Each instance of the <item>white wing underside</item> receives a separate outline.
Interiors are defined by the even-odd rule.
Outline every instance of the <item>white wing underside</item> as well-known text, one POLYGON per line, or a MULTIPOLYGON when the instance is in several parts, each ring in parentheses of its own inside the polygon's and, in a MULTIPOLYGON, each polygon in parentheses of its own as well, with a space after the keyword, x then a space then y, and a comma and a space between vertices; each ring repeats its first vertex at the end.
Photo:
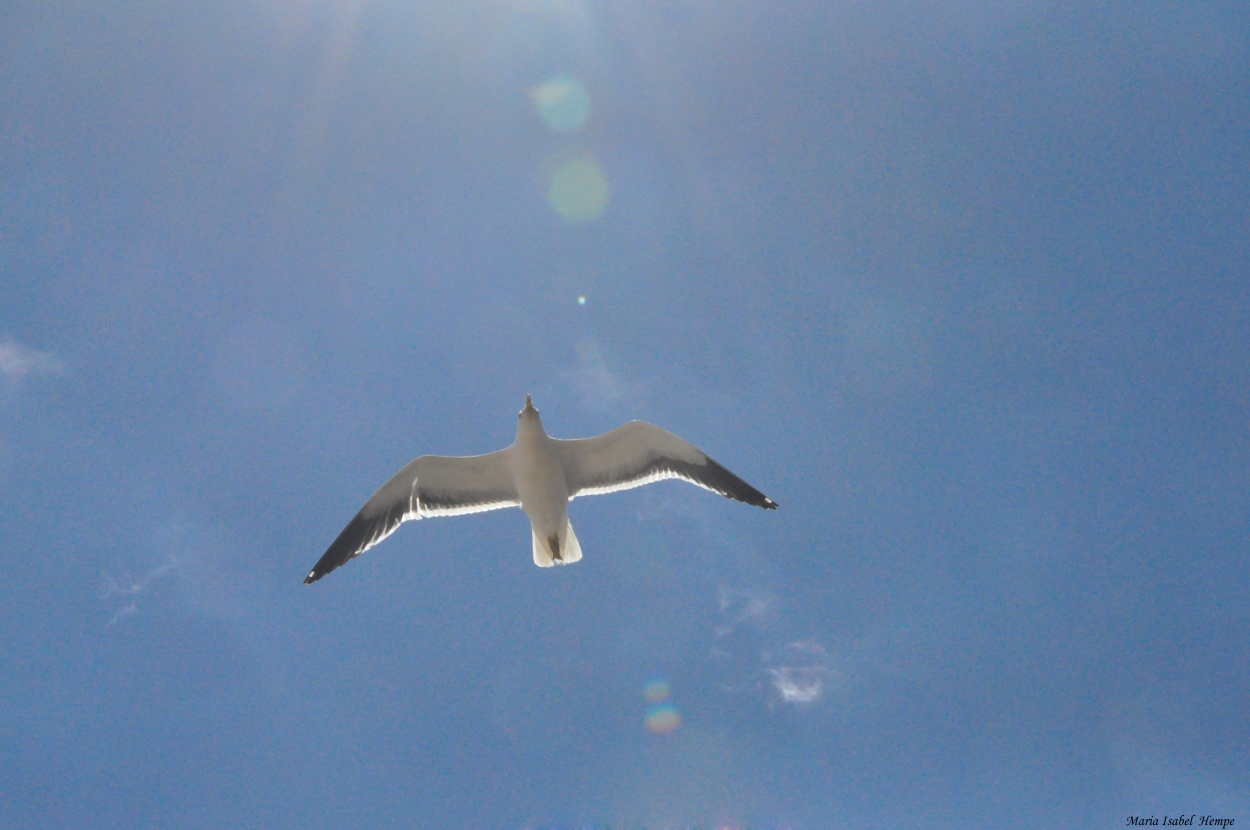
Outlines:
POLYGON ((666 479, 680 479, 724 496, 771 509, 776 504, 681 437, 643 421, 632 421, 617 429, 593 438, 556 441, 571 499, 577 496, 601 494, 630 489, 666 479))
POLYGON ((686 481, 713 492, 719 492, 714 488, 710 487, 693 477, 686 476, 670 470, 659 470, 632 478, 622 479, 614 483, 583 487, 570 495, 570 502, 577 496, 599 495, 631 489, 664 480, 675 479, 686 481))
POLYGON ((485 455, 462 457, 422 456, 407 465, 378 490, 362 509, 362 515, 379 515, 402 505, 402 520, 466 514, 517 506, 520 502, 514 485, 510 448, 485 455))
POLYGON ((512 469, 512 452, 509 448, 484 455, 465 457, 423 456, 406 465, 375 493, 329 547, 305 581, 314 581, 387 538, 405 521, 442 516, 452 516, 520 506, 512 469))

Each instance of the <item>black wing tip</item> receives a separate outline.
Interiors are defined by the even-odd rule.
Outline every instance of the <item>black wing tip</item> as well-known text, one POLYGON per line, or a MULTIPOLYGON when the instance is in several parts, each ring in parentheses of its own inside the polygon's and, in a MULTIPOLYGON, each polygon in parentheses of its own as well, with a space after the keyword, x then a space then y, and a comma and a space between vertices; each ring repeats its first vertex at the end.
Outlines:
POLYGON ((339 567, 342 563, 338 563, 328 564, 323 561, 319 561, 303 580, 304 584, 309 585, 321 579, 325 576, 339 567))
POLYGON ((315 582, 344 565, 359 554, 363 548, 358 544, 345 545, 342 538, 358 523, 354 519, 353 522, 327 550, 313 567, 304 580, 304 584, 311 584, 315 582))
POLYGON ((366 521, 359 512, 331 544, 304 579, 304 584, 312 584, 348 562, 369 545, 362 543, 367 536, 366 521))
POLYGON ((705 455, 706 465, 715 474, 711 477, 703 480, 723 496, 749 505, 771 510, 777 509, 778 504, 741 478, 710 457, 705 455))
POLYGON ((724 493, 725 497, 734 500, 742 502, 749 505, 769 510, 776 510, 779 503, 757 492, 750 494, 724 493))

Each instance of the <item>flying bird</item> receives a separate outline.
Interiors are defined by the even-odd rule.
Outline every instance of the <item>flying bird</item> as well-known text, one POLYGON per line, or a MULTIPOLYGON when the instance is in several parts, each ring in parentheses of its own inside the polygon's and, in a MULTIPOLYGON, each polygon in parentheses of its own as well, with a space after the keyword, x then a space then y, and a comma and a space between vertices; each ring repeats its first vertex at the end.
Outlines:
POLYGON ((683 439, 657 426, 636 420, 594 438, 563 440, 549 437, 529 394, 519 414, 515 441, 510 447, 483 455, 464 457, 420 456, 395 474, 366 503, 332 543, 303 581, 309 585, 385 539, 407 520, 472 513, 519 506, 531 521, 533 562, 540 567, 574 563, 583 557, 568 516, 568 504, 574 497, 625 490, 668 478, 682 479, 726 497, 766 509, 776 509, 778 504, 683 439))

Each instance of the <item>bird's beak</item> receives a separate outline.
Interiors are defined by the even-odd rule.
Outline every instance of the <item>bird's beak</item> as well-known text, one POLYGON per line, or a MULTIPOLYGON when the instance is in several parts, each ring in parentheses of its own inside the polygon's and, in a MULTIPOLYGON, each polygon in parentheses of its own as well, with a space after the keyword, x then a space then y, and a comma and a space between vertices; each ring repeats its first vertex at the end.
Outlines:
POLYGON ((523 409, 521 414, 530 413, 536 413, 537 411, 532 403, 531 396, 527 394, 526 399, 525 405, 523 409))

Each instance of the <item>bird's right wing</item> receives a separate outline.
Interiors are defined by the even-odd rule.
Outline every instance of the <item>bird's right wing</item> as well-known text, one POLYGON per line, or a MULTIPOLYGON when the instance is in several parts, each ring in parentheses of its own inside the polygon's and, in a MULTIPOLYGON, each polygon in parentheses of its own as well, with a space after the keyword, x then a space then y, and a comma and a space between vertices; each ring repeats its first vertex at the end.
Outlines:
POLYGON ((484 455, 465 457, 422 456, 408 464, 377 491, 331 544, 304 581, 312 583, 386 538, 404 521, 437 516, 456 515, 519 506, 520 502, 514 481, 511 459, 512 450, 509 448, 484 455))
POLYGON ((556 441, 571 496, 607 493, 636 487, 664 479, 679 478, 729 498, 767 509, 776 509, 775 502, 685 440, 657 426, 641 421, 631 421, 621 427, 593 438, 556 441))

